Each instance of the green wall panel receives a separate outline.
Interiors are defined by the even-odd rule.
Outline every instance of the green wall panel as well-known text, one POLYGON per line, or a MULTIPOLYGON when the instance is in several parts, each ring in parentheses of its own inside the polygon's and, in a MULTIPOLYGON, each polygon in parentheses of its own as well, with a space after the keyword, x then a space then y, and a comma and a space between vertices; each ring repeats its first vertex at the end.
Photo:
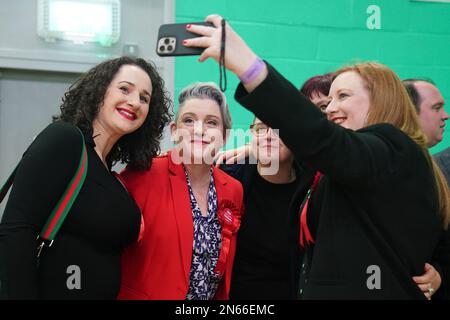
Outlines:
MULTIPOLYGON (((233 27, 262 58, 266 59, 298 87, 308 78, 314 75, 332 71, 340 66, 355 62, 373 60, 386 64, 398 73, 401 78, 412 77, 429 77, 435 81, 447 102, 445 109, 450 113, 450 3, 436 3, 402 0, 287 0, 281 1, 265 0, 179 0, 176 4, 176 22, 189 22, 203 20, 207 14, 220 13, 230 22, 233 27), (376 5, 380 10, 381 28, 372 30, 367 28, 367 21, 370 15, 367 10, 370 5, 376 5)), ((215 62, 207 61, 202 64, 197 62, 197 57, 179 57, 175 63, 175 95, 185 86, 194 81, 219 81, 219 68, 215 62)), ((233 118, 233 128, 247 128, 253 117, 250 113, 236 103, 233 97, 234 89, 239 82, 233 74, 228 73, 228 89, 227 94, 233 118)), ((445 140, 430 150, 434 153, 450 146, 450 121, 446 128, 445 140)))

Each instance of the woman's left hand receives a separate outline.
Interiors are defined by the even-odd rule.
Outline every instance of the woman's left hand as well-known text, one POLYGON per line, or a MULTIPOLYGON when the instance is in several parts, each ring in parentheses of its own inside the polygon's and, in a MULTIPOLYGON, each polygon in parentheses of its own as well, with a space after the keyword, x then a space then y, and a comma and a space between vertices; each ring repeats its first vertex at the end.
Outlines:
POLYGON ((413 279, 427 298, 429 300, 431 300, 432 295, 440 288, 442 280, 440 275, 434 267, 430 264, 426 263, 424 268, 425 272, 423 275, 413 277, 413 279))

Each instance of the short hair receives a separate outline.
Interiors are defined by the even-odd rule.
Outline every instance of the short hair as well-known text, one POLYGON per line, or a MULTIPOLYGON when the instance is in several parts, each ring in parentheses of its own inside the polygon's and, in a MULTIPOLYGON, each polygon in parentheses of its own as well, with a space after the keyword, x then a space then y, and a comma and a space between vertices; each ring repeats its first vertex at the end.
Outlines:
POLYGON ((420 82, 426 82, 435 85, 435 84, 431 79, 427 78, 410 78, 402 80, 402 81, 415 108, 417 113, 420 114, 420 105, 422 101, 422 99, 415 85, 415 83, 420 82))
POLYGON ((313 76, 306 81, 305 82, 300 89, 300 92, 307 97, 311 99, 314 92, 319 92, 327 96, 328 96, 332 81, 333 81, 333 73, 328 73, 326 74, 313 76))
POLYGON ((179 95, 178 99, 179 107, 176 113, 175 118, 175 122, 177 122, 181 108, 183 107, 187 100, 194 98, 201 99, 209 99, 214 101, 218 104, 220 112, 222 117, 224 132, 224 137, 228 129, 231 129, 232 125, 232 121, 229 109, 227 102, 226 97, 216 84, 213 82, 196 82, 184 88, 179 95))
POLYGON ((140 58, 128 57, 121 57, 105 61, 95 66, 73 83, 65 94, 60 108, 61 112, 59 116, 54 117, 54 121, 61 120, 77 126, 87 136, 93 137, 93 123, 96 118, 103 103, 107 89, 115 76, 123 65, 133 65, 137 66, 147 73, 151 81, 152 89, 148 115, 142 126, 135 131, 121 137, 111 150, 106 159, 108 165, 111 166, 120 161, 128 165, 131 169, 144 170, 151 166, 152 158, 158 155, 160 151, 160 141, 165 127, 171 118, 171 101, 169 93, 165 90, 164 81, 158 73, 155 65, 140 58))

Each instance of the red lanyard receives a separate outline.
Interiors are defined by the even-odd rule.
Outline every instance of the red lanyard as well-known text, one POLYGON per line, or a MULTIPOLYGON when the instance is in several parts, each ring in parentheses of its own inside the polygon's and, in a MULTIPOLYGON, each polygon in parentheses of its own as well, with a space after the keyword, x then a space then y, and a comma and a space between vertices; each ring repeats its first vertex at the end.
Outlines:
POLYGON ((301 248, 305 249, 305 239, 308 244, 313 244, 316 242, 312 236, 307 223, 307 213, 309 201, 312 193, 316 188, 319 182, 322 175, 318 170, 316 173, 311 187, 308 191, 304 201, 303 202, 303 206, 301 207, 300 222, 300 228, 299 243, 301 248))

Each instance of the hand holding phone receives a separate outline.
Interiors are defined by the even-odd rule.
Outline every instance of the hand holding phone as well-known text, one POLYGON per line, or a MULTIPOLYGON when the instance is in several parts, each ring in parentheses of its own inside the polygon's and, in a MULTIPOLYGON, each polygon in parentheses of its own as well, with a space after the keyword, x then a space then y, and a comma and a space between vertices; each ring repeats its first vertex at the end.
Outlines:
POLYGON ((212 23, 208 22, 193 22, 191 23, 187 23, 165 24, 160 26, 158 33, 156 52, 160 56, 178 56, 195 55, 199 55, 203 52, 204 48, 192 47, 185 47, 183 44, 183 40, 197 37, 201 37, 201 35, 195 34, 190 32, 186 30, 186 25, 190 24, 193 25, 199 25, 215 27, 212 23))

